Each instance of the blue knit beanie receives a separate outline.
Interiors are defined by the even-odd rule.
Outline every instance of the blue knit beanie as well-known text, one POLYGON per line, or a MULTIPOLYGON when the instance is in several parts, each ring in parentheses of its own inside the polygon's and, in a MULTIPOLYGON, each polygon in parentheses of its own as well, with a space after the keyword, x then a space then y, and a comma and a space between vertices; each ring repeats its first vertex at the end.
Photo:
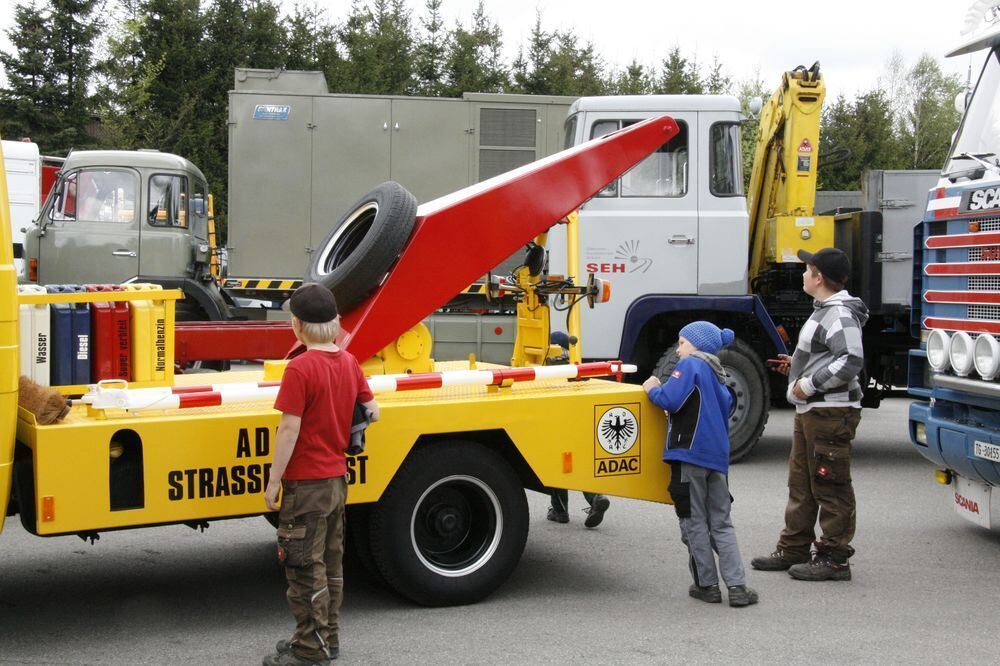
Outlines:
POLYGON ((729 346, 733 341, 735 336, 733 331, 729 329, 720 329, 709 321, 696 321, 688 324, 680 330, 679 336, 684 338, 700 351, 715 355, 723 348, 729 346))

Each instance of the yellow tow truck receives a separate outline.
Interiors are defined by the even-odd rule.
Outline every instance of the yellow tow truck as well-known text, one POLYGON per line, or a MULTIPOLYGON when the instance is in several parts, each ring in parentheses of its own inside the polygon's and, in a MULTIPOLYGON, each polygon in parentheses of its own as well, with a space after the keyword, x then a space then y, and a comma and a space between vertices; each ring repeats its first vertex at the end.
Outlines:
MULTIPOLYGON (((604 285, 547 275, 544 264, 545 231, 555 223, 566 223, 575 242, 575 208, 666 141, 678 130, 672 119, 661 116, 421 206, 410 239, 376 292, 344 318, 345 346, 361 359, 382 407, 382 418, 369 428, 366 451, 349 459, 349 542, 394 590, 417 603, 432 605, 466 604, 483 598, 503 582, 518 563, 527 539, 529 520, 525 491, 565 488, 668 503, 669 467, 660 462, 666 426, 663 412, 647 401, 640 387, 620 382, 623 364, 610 361, 605 369, 620 380, 589 379, 579 362, 578 327, 567 350, 549 343, 549 305, 568 307, 605 298, 604 285), (493 286, 517 292, 519 318, 514 368, 467 361, 436 363, 430 357, 429 335, 419 320, 474 277, 525 242, 531 247, 516 284, 493 286)), ((1 516, 18 514, 25 529, 39 536, 78 535, 95 541, 105 531, 180 523, 201 527, 214 520, 267 514, 263 499, 279 415, 254 389, 278 382, 285 362, 269 360, 261 371, 211 374, 212 387, 196 387, 207 375, 172 375, 173 302, 183 296, 178 290, 18 294, 11 250, 6 185, 0 177, 0 500, 1 516), (18 403, 19 311, 65 303, 96 303, 100 301, 159 308, 148 325, 133 319, 132 337, 155 336, 143 349, 163 355, 160 373, 138 382, 52 387, 73 400, 63 420, 45 425, 18 403)), ((362 206, 356 221, 379 210, 362 206)))

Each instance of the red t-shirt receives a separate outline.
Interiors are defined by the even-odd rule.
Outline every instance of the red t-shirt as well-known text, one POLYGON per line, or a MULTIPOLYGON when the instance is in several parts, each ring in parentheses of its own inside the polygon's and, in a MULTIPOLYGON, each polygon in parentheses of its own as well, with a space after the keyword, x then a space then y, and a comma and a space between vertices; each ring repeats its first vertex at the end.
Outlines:
POLYGON ((325 351, 312 349, 305 352, 291 360, 286 367, 275 403, 275 410, 301 417, 302 421, 295 447, 283 477, 287 480, 301 480, 331 478, 346 475, 345 451, 348 445, 355 403, 372 401, 374 397, 354 356, 346 351, 325 351))

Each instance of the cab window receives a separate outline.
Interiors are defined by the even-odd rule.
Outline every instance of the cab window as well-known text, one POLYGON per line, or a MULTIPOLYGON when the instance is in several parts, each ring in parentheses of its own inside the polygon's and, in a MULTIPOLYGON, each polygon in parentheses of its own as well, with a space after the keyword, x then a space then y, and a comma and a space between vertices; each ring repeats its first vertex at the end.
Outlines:
POLYGON ((575 114, 567 120, 564 126, 564 144, 563 149, 567 149, 573 146, 576 136, 576 131, 579 114, 575 114))
POLYGON ((739 125, 735 123, 715 123, 710 130, 710 190, 713 195, 720 197, 743 195, 743 183, 740 160, 741 146, 739 125))
POLYGON ((68 174, 60 181, 48 214, 50 219, 56 221, 74 221, 128 223, 134 222, 138 180, 137 175, 131 171, 111 169, 84 169, 68 174))
POLYGON ((149 224, 155 226, 188 228, 188 189, 187 178, 183 176, 162 174, 151 176, 149 184, 149 203, 147 217, 149 224))
MULTIPOLYGON (((598 197, 650 197, 673 198, 686 196, 688 188, 688 132, 686 123, 678 121, 679 133, 626 173, 619 179, 610 183, 598 193, 598 197)), ((596 138, 640 122, 639 120, 599 120, 592 125, 590 139, 596 138)))

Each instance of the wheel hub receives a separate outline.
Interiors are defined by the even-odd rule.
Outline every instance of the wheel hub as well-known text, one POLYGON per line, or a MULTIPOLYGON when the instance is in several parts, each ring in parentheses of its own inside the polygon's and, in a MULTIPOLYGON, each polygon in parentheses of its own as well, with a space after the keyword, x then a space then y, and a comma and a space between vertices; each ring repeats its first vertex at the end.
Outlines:
POLYGON ((724 367, 729 377, 726 384, 732 398, 732 402, 729 416, 730 430, 737 428, 742 424, 747 417, 748 413, 749 395, 749 384, 745 376, 740 372, 731 367, 724 367))
POLYGON ((417 556, 425 566, 439 574, 452 577, 467 575, 481 567, 491 558, 499 543, 503 527, 502 514, 498 500, 493 490, 479 479, 465 476, 453 476, 439 481, 426 490, 414 507, 411 524, 411 539, 417 556))

